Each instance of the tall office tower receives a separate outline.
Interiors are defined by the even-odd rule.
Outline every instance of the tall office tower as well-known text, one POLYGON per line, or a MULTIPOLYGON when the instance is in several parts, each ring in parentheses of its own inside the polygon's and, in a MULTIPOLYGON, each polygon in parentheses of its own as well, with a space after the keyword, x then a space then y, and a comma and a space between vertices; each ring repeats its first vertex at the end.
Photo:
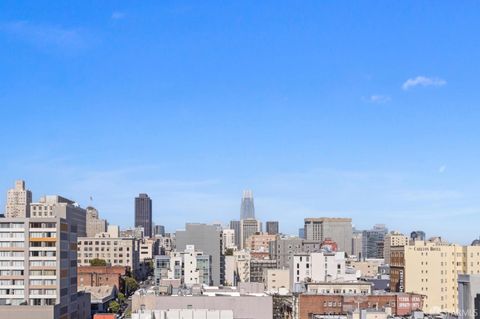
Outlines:
POLYGON ((352 251, 351 255, 352 255, 356 256, 358 260, 362 260, 363 258, 363 254, 362 256, 363 251, 362 247, 363 243, 363 232, 361 231, 353 230, 352 239, 352 251))
POLYGON ((246 243, 248 238, 253 235, 259 232, 261 232, 261 224, 258 220, 254 219, 245 219, 240 221, 240 244, 241 244, 240 248, 242 249, 246 248, 246 243))
POLYGON ((363 241, 362 246, 362 254, 364 258, 384 258, 383 253, 383 248, 385 237, 388 233, 388 229, 382 224, 374 225, 373 229, 363 231, 362 238, 363 241))
POLYGON ((411 239, 415 241, 416 240, 425 241, 426 239, 426 235, 424 231, 416 230, 418 231, 415 231, 411 232, 410 236, 410 240, 411 239))
POLYGON ((480 246, 464 246, 438 241, 418 241, 411 241, 408 245, 393 247, 391 249, 390 278, 390 288, 392 292, 411 292, 418 293, 424 296, 424 306, 422 310, 427 313, 449 313, 458 314, 459 302, 458 304, 459 294, 458 283, 460 274, 480 274, 480 246))
POLYGON ((236 220, 232 220, 234 221, 230 221, 230 229, 233 229, 235 233, 235 237, 234 242, 237 248, 240 249, 241 247, 241 234, 240 221, 236 220))
POLYGON ((210 255, 211 259, 212 277, 213 285, 217 286, 224 283, 224 258, 222 251, 223 247, 221 230, 216 225, 212 225, 192 223, 187 223, 185 230, 176 230, 176 251, 184 251, 188 245, 194 245, 196 249, 203 252, 206 255, 210 255))
POLYGON ((30 217, 30 204, 32 201, 32 192, 26 189, 24 180, 17 180, 15 183, 15 187, 7 191, 7 199, 6 204, 5 217, 10 218, 21 218, 30 217))
POLYGON ((255 219, 255 210, 254 205, 253 192, 250 190, 245 190, 244 189, 241 203, 241 207, 240 220, 247 219, 255 219))
POLYGON ((279 234, 279 222, 277 221, 267 221, 266 224, 266 232, 271 235, 274 235, 279 234))
POLYGON ((147 237, 152 237, 152 201, 147 194, 142 193, 137 197, 135 199, 135 227, 143 227, 144 231, 144 235, 147 237))
POLYGON ((323 242, 327 237, 337 243, 339 252, 340 251, 346 252, 348 254, 352 254, 352 222, 351 218, 305 218, 304 223, 305 221, 304 231, 306 240, 323 242))
POLYGON ((161 225, 154 225, 153 232, 154 237, 156 235, 166 236, 165 235, 165 226, 161 225))
POLYGON ((97 234, 106 232, 107 230, 107 221, 103 219, 100 219, 99 216, 98 210, 93 207, 90 206, 86 208, 86 233, 87 237, 93 237, 97 234))

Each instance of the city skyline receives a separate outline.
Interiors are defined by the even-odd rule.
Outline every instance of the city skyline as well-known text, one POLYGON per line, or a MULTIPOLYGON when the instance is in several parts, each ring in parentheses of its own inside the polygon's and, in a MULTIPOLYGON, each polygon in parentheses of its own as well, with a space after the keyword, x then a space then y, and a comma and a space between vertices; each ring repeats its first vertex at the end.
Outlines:
MULTIPOLYGON (((441 237, 445 240, 458 244, 469 244, 480 237, 473 237, 469 242, 468 238, 465 242, 456 241, 434 233, 425 237, 423 230, 408 229, 404 230, 388 224, 380 224, 368 225, 364 228, 356 226, 355 221, 352 220, 353 229, 357 232, 364 233, 374 231, 379 229, 384 230, 388 233, 387 227, 391 227, 391 231, 395 232, 399 231, 407 236, 414 233, 423 233, 423 240, 430 238, 441 237)), ((171 225, 160 225, 167 232, 185 231, 185 225, 190 224, 200 224, 211 225, 220 224, 235 230, 235 227, 232 228, 231 220, 211 220, 201 219, 199 220, 189 220, 179 221, 179 226, 172 227, 171 225)), ((107 217, 106 222, 126 229, 132 229, 136 227, 137 219, 137 204, 139 200, 143 199, 148 201, 150 209, 150 215, 152 219, 151 223, 156 226, 152 206, 152 199, 146 193, 140 193, 134 197, 134 209, 132 215, 134 222, 131 224, 126 224, 110 223, 107 217)), ((345 219, 345 216, 325 213, 326 214, 315 215, 315 217, 307 216, 302 219, 305 223, 307 219, 329 218, 338 219, 345 219)), ((243 190, 241 199, 240 212, 244 207, 244 201, 246 197, 253 200, 253 192, 250 190, 243 190)), ((13 188, 6 192, 7 196, 14 189, 21 185, 24 189, 28 184, 23 180, 15 180, 13 188)), ((84 206, 80 203, 74 200, 74 202, 87 210, 95 210, 97 220, 99 213, 95 206, 84 206)), ((255 218, 261 225, 271 223, 277 223, 277 228, 280 221, 269 221, 263 218, 255 218)), ((279 233, 290 236, 298 237, 298 233, 299 227, 291 232, 287 231, 279 233)), ((39 199, 43 201, 46 195, 42 195, 39 199)), ((47 195, 51 197, 55 197, 60 195, 47 195)), ((242 219, 235 221, 241 224, 242 219)), ((263 232, 268 234, 267 227, 263 232)), ((92 205, 92 197, 89 204, 92 205)), ((32 196, 34 202, 36 197, 32 196)), ((150 231, 153 233, 153 226, 150 231)), ((293 228, 286 226, 287 229, 293 228)), ((31 196, 33 192, 29 191, 31 196)), ((303 222, 301 228, 305 225, 303 222)), ((143 227, 138 224, 138 227, 143 227)), ((144 234, 148 235, 146 231, 144 234)))
MULTIPOLYGON (((474 103, 480 99, 477 83, 479 47, 475 42, 480 25, 478 1, 430 3, 416 1, 344 3, 308 1, 303 3, 251 2, 217 4, 213 2, 157 3, 63 3, 38 1, 22 3, 6 2, 0 4, 0 116, 0 192, 4 193, 15 179, 25 179, 37 200, 42 194, 61 194, 78 201, 84 207, 93 204, 105 219, 115 219, 122 227, 132 225, 133 197, 144 191, 153 199, 154 221, 174 230, 183 226, 186 221, 208 222, 238 220, 239 195, 246 187, 255 191, 257 219, 280 221, 283 232, 295 234, 305 217, 350 217, 358 229, 369 229, 378 222, 405 233, 419 229, 455 242, 468 243, 479 235, 475 226, 480 220, 480 171, 476 162, 480 151, 480 110, 474 103)), ((5 196, 0 197, 0 207, 5 207, 5 196)))

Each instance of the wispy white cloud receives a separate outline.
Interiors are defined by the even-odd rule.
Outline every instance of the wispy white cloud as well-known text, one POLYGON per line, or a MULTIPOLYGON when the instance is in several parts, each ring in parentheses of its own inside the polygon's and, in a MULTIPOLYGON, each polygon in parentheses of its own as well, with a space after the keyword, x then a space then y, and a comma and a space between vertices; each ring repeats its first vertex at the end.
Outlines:
POLYGON ((16 22, 11 22, 0 25, 0 31, 22 40, 38 47, 45 48, 79 49, 86 47, 86 40, 80 29, 68 28, 56 25, 35 24, 27 21, 14 21, 16 22))
POLYGON ((414 87, 419 86, 434 86, 438 87, 446 85, 446 80, 436 77, 416 76, 418 77, 408 79, 403 83, 402 88, 403 90, 407 90, 414 87))
POLYGON ((446 165, 443 165, 439 167, 438 172, 440 173, 444 173, 446 171, 447 167, 446 165))
POLYGON ((383 95, 375 94, 363 99, 366 101, 372 103, 378 104, 382 104, 387 103, 391 101, 391 97, 386 95, 383 95))
POLYGON ((115 20, 119 20, 125 18, 126 16, 127 15, 123 12, 118 11, 114 11, 111 16, 111 19, 115 20))

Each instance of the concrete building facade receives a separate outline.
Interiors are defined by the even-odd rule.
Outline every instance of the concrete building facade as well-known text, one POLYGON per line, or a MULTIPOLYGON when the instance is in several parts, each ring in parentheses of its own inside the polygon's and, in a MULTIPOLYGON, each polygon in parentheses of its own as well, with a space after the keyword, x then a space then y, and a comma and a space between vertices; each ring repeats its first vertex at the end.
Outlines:
POLYGON ((139 275, 140 268, 139 249, 139 241, 134 238, 112 238, 105 234, 101 234, 94 237, 78 237, 78 266, 90 266, 90 261, 93 259, 102 259, 106 261, 109 266, 123 266, 128 267, 135 276, 139 275))
POLYGON ((224 281, 224 262, 222 237, 222 233, 220 228, 214 225, 200 224, 187 223, 185 229, 176 231, 176 247, 177 251, 183 251, 190 245, 194 245, 195 249, 203 252, 203 254, 211 256, 212 280, 213 285, 220 286, 224 281))
POLYGON ((107 231, 107 227, 108 225, 106 220, 102 219, 99 218, 99 214, 97 209, 93 207, 90 206, 86 208, 86 236, 89 237, 95 237, 97 234, 106 232, 107 231))
POLYGON ((267 221, 266 224, 266 233, 268 233, 270 235, 275 235, 279 234, 279 222, 277 221, 267 221))
POLYGON ((24 180, 16 180, 14 188, 7 191, 7 197, 5 211, 5 217, 10 218, 25 218, 30 217, 30 205, 32 201, 32 192, 26 189, 24 180))
POLYGON ((385 264, 389 265, 391 260, 390 258, 391 254, 391 248, 394 247, 403 246, 408 245, 409 241, 409 238, 401 233, 399 232, 393 231, 385 235, 384 242, 384 258, 385 264))
POLYGON ((480 246, 462 246, 438 241, 434 242, 418 241, 411 241, 409 245, 396 247, 392 247, 391 251, 390 278, 390 287, 392 291, 401 292, 410 292, 425 295, 424 312, 436 314, 441 312, 458 313, 458 274, 464 274, 475 275, 480 273, 480 246))
POLYGON ((318 241, 322 242, 326 239, 329 238, 337 243, 339 251, 343 251, 352 254, 352 218, 305 218, 304 223, 305 235, 305 239, 313 241, 318 241))
POLYGON ((155 256, 154 265, 154 276, 155 282, 158 286, 161 280, 168 279, 180 279, 182 283, 189 287, 200 284, 210 285, 212 284, 211 273, 211 256, 202 254, 204 253, 195 249, 194 245, 188 245, 184 251, 176 251, 171 253, 170 256, 155 256))

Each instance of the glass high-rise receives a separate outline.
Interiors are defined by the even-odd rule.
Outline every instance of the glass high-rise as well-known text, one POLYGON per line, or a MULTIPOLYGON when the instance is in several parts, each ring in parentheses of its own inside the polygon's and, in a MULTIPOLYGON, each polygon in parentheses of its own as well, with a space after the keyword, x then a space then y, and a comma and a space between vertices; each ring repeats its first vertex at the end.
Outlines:
POLYGON ((244 190, 243 193, 241 204, 240 220, 251 219, 255 219, 255 212, 254 205, 253 192, 250 190, 244 190))

